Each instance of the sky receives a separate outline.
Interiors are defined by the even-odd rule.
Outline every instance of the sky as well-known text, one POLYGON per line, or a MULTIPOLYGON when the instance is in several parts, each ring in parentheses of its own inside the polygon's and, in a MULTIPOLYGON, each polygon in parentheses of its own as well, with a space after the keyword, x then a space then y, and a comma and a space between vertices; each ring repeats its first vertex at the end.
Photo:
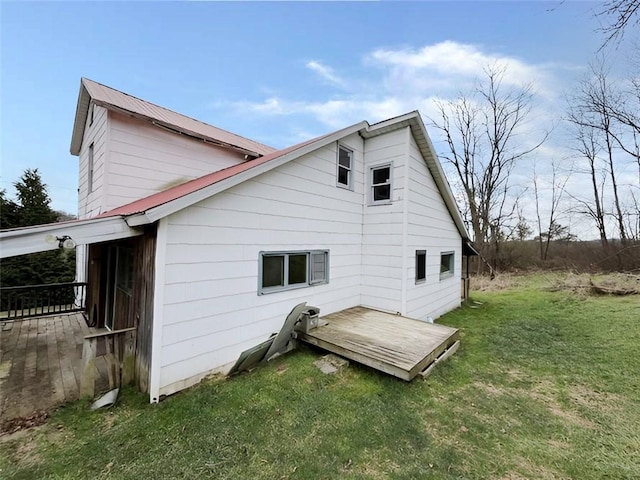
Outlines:
MULTIPOLYGON (((498 63, 507 67, 504 81, 509 85, 532 84, 535 95, 529 131, 532 140, 553 128, 562 114, 566 92, 571 92, 604 40, 594 13, 601 4, 592 2, 451 2, 436 2, 278 3, 266 2, 61 2, 0 2, 0 187, 14 194, 12 185, 26 168, 38 168, 48 186, 54 209, 76 213, 78 159, 68 153, 81 76, 88 78, 203 121, 276 147, 284 147, 363 120, 373 122, 418 109, 427 123, 436 115, 434 99, 447 100, 472 87, 486 65, 498 63)), ((555 131, 537 156, 562 158, 562 134, 555 131)), ((513 181, 529 183, 532 170, 522 167, 513 181)), ((440 154, 447 149, 435 129, 428 129, 440 154)), ((616 59, 627 56, 626 43, 615 50, 616 59)))

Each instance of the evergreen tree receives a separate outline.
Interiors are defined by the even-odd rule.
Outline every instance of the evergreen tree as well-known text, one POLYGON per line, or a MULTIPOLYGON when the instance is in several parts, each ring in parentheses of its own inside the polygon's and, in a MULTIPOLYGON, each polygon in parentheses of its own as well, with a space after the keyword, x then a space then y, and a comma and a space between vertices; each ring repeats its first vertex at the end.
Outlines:
POLYGON ((46 184, 43 183, 37 168, 36 170, 26 169, 20 180, 14 183, 17 193, 18 200, 20 205, 19 216, 20 226, 28 226, 41 224, 54 223, 57 219, 57 213, 51 209, 50 204, 51 200, 48 193, 46 184))
MULTIPOLYGON (((74 280, 75 274, 75 251, 57 250, 42 252, 3 259, 0 268, 0 285, 4 287, 56 283, 69 282, 74 280)), ((37 169, 26 169, 19 181, 14 183, 17 194, 17 202, 7 198, 5 190, 0 190, 0 228, 4 229, 8 228, 23 227, 56 222, 60 215, 50 207, 51 200, 48 193, 46 184, 42 180, 37 169)))
POLYGON ((4 229, 13 228, 19 226, 18 215, 19 206, 12 200, 6 197, 6 192, 3 188, 0 192, 0 229, 4 229))

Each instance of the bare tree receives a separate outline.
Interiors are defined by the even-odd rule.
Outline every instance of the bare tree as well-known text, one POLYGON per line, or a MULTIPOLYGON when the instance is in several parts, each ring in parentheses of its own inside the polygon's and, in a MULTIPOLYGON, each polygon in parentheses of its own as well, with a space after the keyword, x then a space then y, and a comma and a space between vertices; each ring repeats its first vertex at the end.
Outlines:
POLYGON ((574 112, 569 117, 570 121, 576 124, 577 130, 575 149, 581 157, 587 164, 587 171, 590 180, 592 191, 592 201, 585 200, 573 196, 574 200, 578 201, 583 209, 578 212, 587 215, 592 218, 598 230, 602 247, 605 252, 609 249, 603 205, 603 197, 604 185, 606 178, 606 170, 604 171, 597 165, 600 148, 596 136, 597 130, 584 125, 583 121, 578 117, 572 117, 578 113, 574 112))
POLYGON ((571 168, 563 175, 558 161, 552 160, 551 165, 551 178, 549 184, 550 189, 548 212, 548 220, 543 231, 541 205, 541 181, 537 173, 535 163, 533 179, 535 203, 536 214, 538 229, 538 236, 540 255, 540 259, 543 261, 547 260, 549 248, 551 240, 558 237, 562 232, 558 217, 562 200, 566 190, 566 186, 570 178, 572 169, 571 168))
POLYGON ((620 131, 620 124, 615 113, 623 111, 624 97, 620 91, 610 83, 607 72, 603 63, 591 64, 589 76, 582 81, 577 94, 573 99, 572 111, 569 115, 569 120, 580 128, 594 129, 598 133, 600 138, 598 141, 601 152, 605 160, 613 198, 613 215, 622 244, 626 245, 628 240, 625 223, 626 215, 621 201, 620 188, 617 178, 616 157, 616 148, 628 153, 631 152, 622 139, 628 137, 620 131))
POLYGON ((605 24, 600 30, 605 34, 606 38, 603 43, 602 48, 611 43, 620 41, 624 35, 625 30, 640 23, 640 18, 638 15, 640 12, 640 0, 607 0, 604 4, 601 10, 596 13, 596 16, 604 19, 605 24))
POLYGON ((532 90, 530 85, 518 87, 508 87, 503 84, 506 69, 495 65, 486 68, 475 89, 468 93, 462 93, 454 100, 436 102, 440 119, 431 121, 443 134, 450 151, 442 155, 453 167, 464 192, 466 205, 475 241, 486 257, 490 246, 497 250, 504 235, 504 227, 516 210, 516 202, 509 198, 511 172, 518 161, 538 148, 546 138, 546 133, 540 142, 522 142, 518 136, 528 120, 532 103, 532 90))

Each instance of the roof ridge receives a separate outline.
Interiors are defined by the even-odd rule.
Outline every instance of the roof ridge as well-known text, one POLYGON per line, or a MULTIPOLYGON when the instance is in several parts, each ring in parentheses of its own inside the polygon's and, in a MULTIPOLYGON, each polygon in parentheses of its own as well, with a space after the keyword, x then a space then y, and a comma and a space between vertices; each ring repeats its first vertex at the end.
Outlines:
POLYGON ((123 91, 88 78, 86 77, 81 77, 81 82, 87 81, 99 85, 104 88, 110 89, 126 96, 151 105, 158 108, 180 116, 184 117, 208 127, 211 127, 234 136, 257 144, 269 149, 276 151, 274 147, 225 129, 205 122, 196 118, 168 108, 153 102, 144 99, 123 91))

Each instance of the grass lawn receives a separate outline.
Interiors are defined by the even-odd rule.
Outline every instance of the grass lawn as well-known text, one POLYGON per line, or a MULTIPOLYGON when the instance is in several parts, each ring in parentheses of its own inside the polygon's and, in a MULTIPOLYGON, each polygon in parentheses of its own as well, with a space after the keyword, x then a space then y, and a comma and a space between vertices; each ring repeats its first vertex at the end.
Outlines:
POLYGON ((475 308, 464 307, 441 318, 439 322, 461 328, 461 348, 426 380, 404 382, 353 364, 335 375, 324 375, 312 365, 318 354, 308 349, 293 352, 254 371, 229 380, 212 379, 195 388, 173 396, 156 405, 148 405, 146 396, 125 390, 114 409, 89 413, 85 401, 60 408, 44 426, 0 439, 0 479, 65 478, 161 479, 166 478, 275 479, 285 478, 512 479, 625 479, 640 478, 640 296, 585 297, 562 291, 544 291, 546 277, 538 276, 520 280, 504 291, 474 293, 475 308))

